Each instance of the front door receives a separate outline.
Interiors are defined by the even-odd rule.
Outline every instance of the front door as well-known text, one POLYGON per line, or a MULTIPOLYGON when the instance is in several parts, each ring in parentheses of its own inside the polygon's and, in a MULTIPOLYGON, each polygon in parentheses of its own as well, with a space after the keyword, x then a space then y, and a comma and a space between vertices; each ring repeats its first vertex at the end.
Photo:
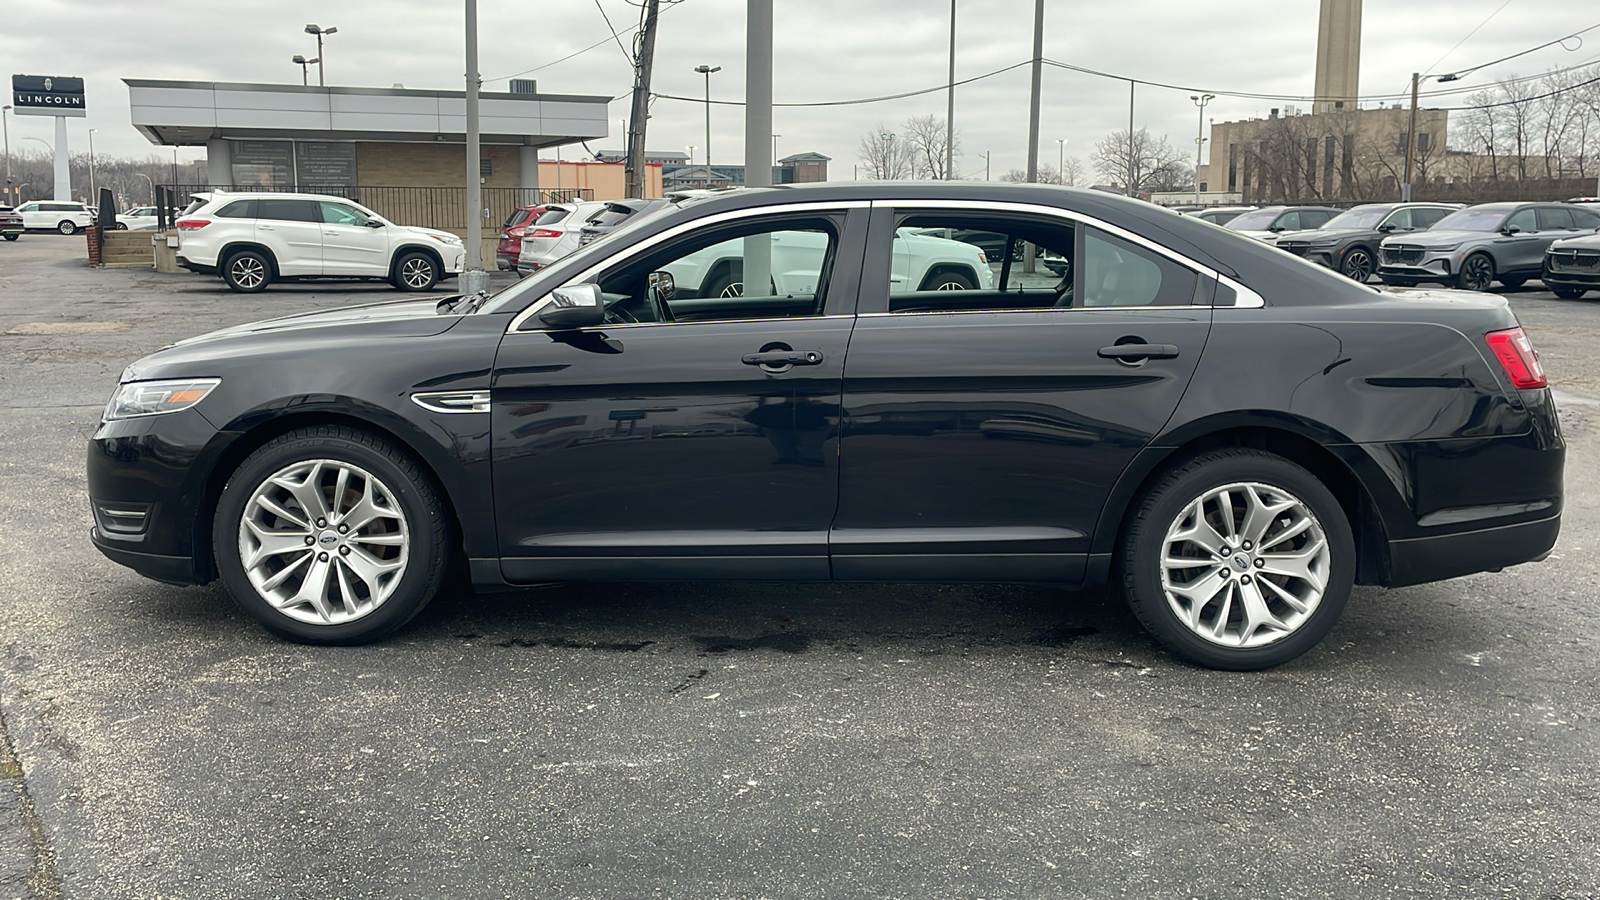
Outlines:
POLYGON ((321 216, 323 275, 388 277, 390 238, 387 227, 352 205, 335 201, 317 201, 321 216))
POLYGON ((513 584, 551 580, 692 578, 822 580, 829 578, 826 537, 838 501, 838 403, 860 268, 860 242, 866 226, 845 209, 793 215, 758 215, 700 229, 636 252, 625 251, 577 278, 599 284, 608 302, 608 325, 564 331, 547 330, 534 315, 502 340, 493 375, 491 420, 496 513, 503 575, 513 584), (770 265, 771 238, 803 235, 826 244, 811 273, 787 272, 779 281, 816 286, 811 292, 760 290, 752 276, 770 265), (704 289, 727 280, 716 275, 669 288, 662 273, 695 271, 708 265, 743 274, 740 291, 704 289))
POLYGON ((1076 581, 1082 577, 1098 515, 1119 475, 1169 419, 1190 380, 1208 336, 1214 284, 1208 276, 1144 245, 1049 213, 937 209, 900 211, 892 223, 875 219, 868 252, 887 250, 886 227, 913 227, 923 234, 988 232, 1035 244, 1036 255, 1050 262, 1027 274, 1009 249, 992 261, 997 290, 904 291, 870 265, 863 279, 860 323, 854 331, 845 375, 840 506, 830 540, 835 579, 1076 581))

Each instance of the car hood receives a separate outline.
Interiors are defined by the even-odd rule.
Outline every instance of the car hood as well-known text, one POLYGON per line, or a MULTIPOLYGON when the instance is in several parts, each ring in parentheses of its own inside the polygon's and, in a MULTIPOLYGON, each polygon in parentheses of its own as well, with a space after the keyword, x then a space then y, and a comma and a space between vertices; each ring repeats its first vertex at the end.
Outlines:
POLYGON ((416 236, 433 238, 437 237, 446 239, 453 243, 461 243, 461 238, 447 231, 416 226, 392 225, 392 227, 402 233, 416 236))
POLYGON ((1281 239, 1284 232, 1275 232, 1264 230, 1254 230, 1230 229, 1236 233, 1269 243, 1274 243, 1281 239))
POLYGON ((1279 233, 1277 241, 1336 242, 1342 239, 1366 233, 1370 233, 1373 229, 1330 229, 1322 228, 1279 233))
POLYGON ((1384 245, 1405 243, 1404 244, 1426 248, 1440 248, 1470 241, 1478 241, 1492 239, 1496 232, 1470 231, 1442 231, 1431 230, 1422 232, 1391 236, 1382 241, 1384 245))
POLYGON ((1557 240, 1551 245, 1551 249, 1564 249, 1575 250, 1579 249, 1592 250, 1600 250, 1600 233, 1595 233, 1557 240))

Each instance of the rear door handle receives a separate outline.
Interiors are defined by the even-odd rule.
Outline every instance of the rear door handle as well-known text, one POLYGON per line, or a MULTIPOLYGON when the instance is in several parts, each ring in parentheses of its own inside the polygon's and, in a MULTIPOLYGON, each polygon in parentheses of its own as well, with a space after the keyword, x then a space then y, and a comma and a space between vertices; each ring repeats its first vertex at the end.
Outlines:
POLYGON ((776 350, 749 354, 742 357, 743 364, 773 367, 807 365, 819 365, 825 356, 819 351, 776 350))
POLYGON ((1178 357, 1179 351, 1177 345, 1169 344, 1126 343, 1100 348, 1097 355, 1104 358, 1128 361, 1147 359, 1169 359, 1178 357))

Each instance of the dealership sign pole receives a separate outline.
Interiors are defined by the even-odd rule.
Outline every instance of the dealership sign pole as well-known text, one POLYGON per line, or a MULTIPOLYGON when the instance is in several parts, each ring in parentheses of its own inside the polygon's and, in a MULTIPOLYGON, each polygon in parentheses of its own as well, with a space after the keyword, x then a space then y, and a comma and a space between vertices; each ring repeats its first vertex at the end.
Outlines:
POLYGON ((12 83, 14 112, 18 115, 55 116, 54 171, 54 200, 71 201, 68 139, 66 125, 66 117, 83 118, 86 114, 83 78, 76 77, 37 76, 13 74, 12 83))

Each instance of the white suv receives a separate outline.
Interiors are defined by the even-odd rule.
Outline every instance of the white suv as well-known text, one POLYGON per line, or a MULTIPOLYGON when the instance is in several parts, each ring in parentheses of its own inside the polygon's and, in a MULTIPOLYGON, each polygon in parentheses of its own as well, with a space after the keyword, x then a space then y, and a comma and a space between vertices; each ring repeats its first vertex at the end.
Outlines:
POLYGON ((94 213, 82 202, 35 200, 20 205, 14 210, 23 216, 26 230, 55 230, 65 235, 75 234, 93 223, 94 213))
POLYGON ((462 240, 449 232, 395 224, 353 201, 335 196, 291 193, 225 193, 218 190, 185 212, 175 223, 179 235, 178 264, 199 273, 218 274, 235 291, 258 292, 273 281, 323 277, 386 280, 401 290, 423 291, 463 270, 465 252, 462 240))

